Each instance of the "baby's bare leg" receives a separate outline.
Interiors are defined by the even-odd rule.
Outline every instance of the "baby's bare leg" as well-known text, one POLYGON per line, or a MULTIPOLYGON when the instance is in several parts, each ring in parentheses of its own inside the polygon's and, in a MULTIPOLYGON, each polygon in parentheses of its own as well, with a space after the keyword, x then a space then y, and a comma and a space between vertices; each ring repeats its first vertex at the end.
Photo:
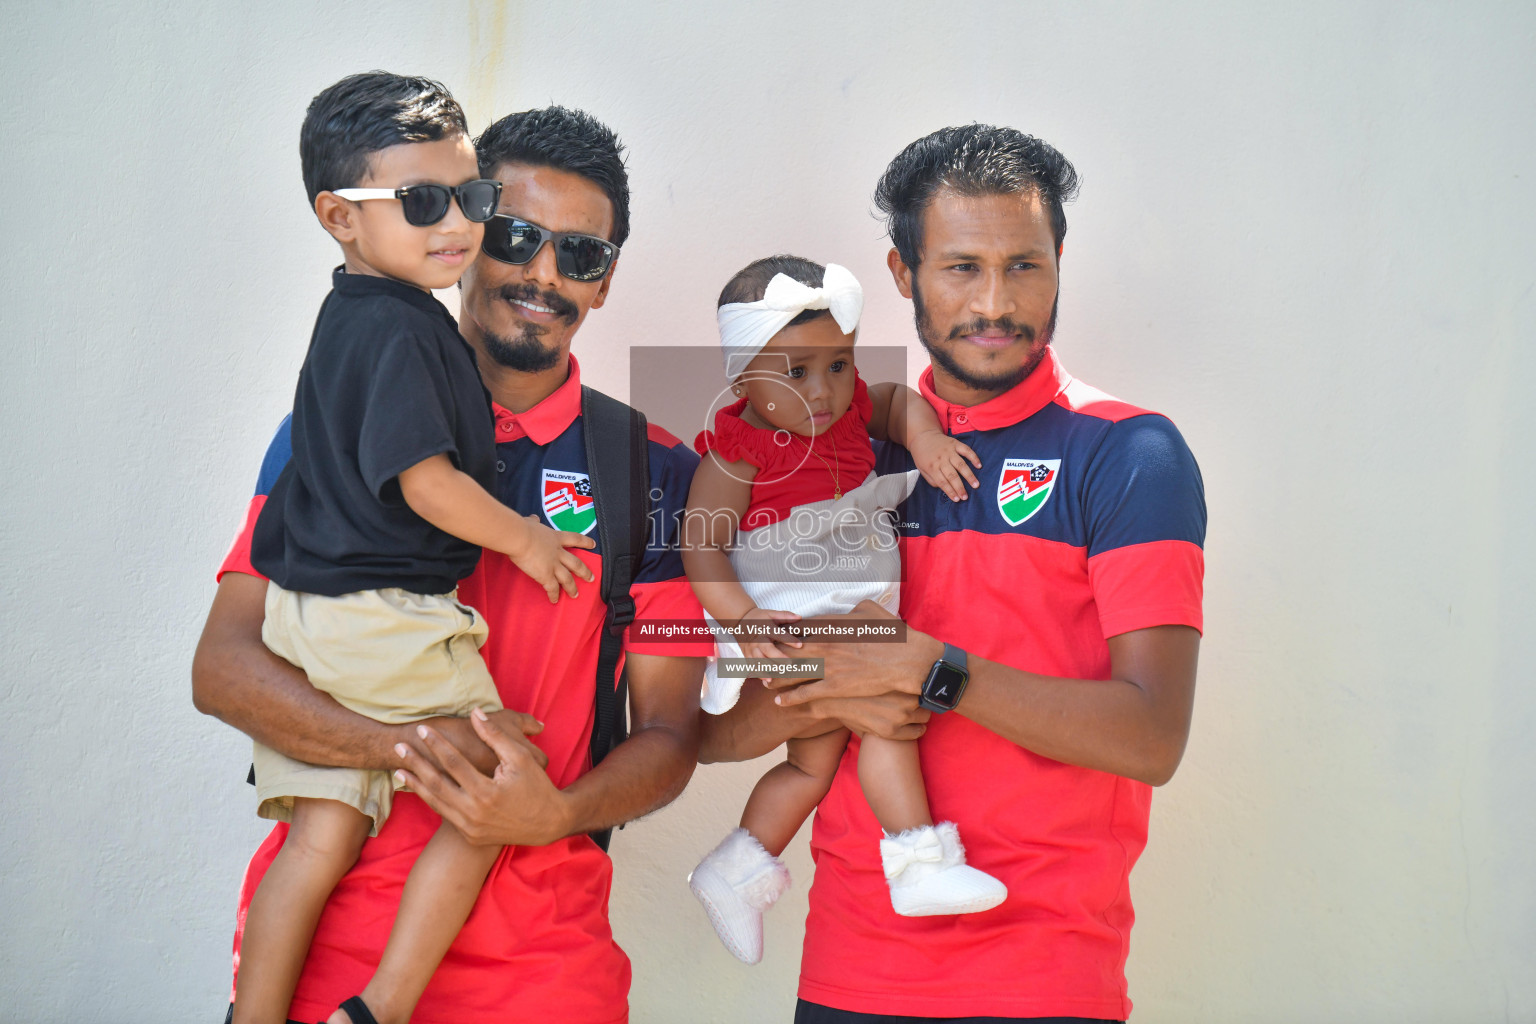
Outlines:
MULTIPOLYGON (((377 970, 360 996, 380 1024, 404 1024, 470 912, 501 847, 471 845, 457 830, 445 822, 419 855, 408 876, 390 938, 377 970)), ((349 1024, 347 1015, 339 1009, 331 1018, 332 1024, 349 1024)))
POLYGON ((858 771, 862 789, 873 812, 887 835, 896 835, 908 829, 933 824, 921 771, 916 742, 891 740, 866 734, 861 739, 858 761, 858 771))
POLYGON ((766 773, 752 791, 741 819, 741 826, 753 835, 769 853, 777 857, 782 853, 801 826, 830 788, 849 736, 848 730, 840 728, 817 736, 792 738, 787 744, 787 760, 766 773))
POLYGON ((355 862, 372 825, 369 817, 343 803, 325 799, 295 798, 290 831, 251 899, 242 936, 233 1021, 237 1024, 283 1024, 320 915, 330 892, 355 862))

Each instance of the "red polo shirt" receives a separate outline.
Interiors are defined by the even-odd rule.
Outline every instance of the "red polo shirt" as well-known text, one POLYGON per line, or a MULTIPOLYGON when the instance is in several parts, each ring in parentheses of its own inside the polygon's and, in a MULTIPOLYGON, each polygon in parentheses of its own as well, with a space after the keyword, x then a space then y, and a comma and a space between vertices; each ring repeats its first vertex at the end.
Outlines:
MULTIPOLYGON (((1127 877, 1146 841, 1151 788, 1141 782, 1041 758, 955 713, 935 715, 919 747, 933 818, 957 822, 971 864, 1005 882, 1009 898, 994 911, 960 916, 905 918, 893 913, 879 861, 880 829, 858 785, 855 739, 815 820, 811 847, 817 866, 810 902, 799 992, 808 1001, 866 1013, 929 1016, 1068 1016, 1123 1020, 1132 1010, 1123 973, 1133 915, 1127 877)), ((982 487, 960 504, 921 481, 902 510, 903 618, 916 628, 983 658, 1029 672, 1084 681, 1109 678, 1108 637, 1166 623, 1201 627, 1205 509, 1199 468, 1170 421, 1123 403, 1070 378, 1051 351, 1030 377, 996 399, 971 407, 953 406, 934 395, 930 369, 920 386, 948 433, 965 441, 980 455, 982 487)), ((881 453, 881 473, 898 470, 905 453, 889 446, 881 453)))
MULTIPOLYGON (((419 1024, 501 1024, 509 1019, 597 1024, 626 1020, 630 961, 614 942, 607 917, 612 862, 588 837, 579 835, 542 847, 507 847, 498 858, 465 925, 444 959, 411 1018, 419 1024)), ((550 605, 543 591, 500 553, 488 551, 459 589, 460 598, 485 614, 491 635, 482 652, 505 706, 530 713, 546 726, 533 740, 549 757, 548 774, 562 788, 588 770, 598 643, 605 612, 596 583, 579 583, 579 596, 550 605)), ((363 990, 383 951, 408 871, 441 820, 414 794, 400 793, 387 823, 332 894, 320 921, 289 1015, 295 1020, 324 1020, 342 1000, 363 990)), ((519 415, 496 406, 497 497, 520 513, 540 515, 548 524, 597 536, 585 456, 578 365, 573 356, 568 380, 542 403, 519 415)), ((631 591, 641 618, 702 619, 702 612, 683 574, 675 530, 698 458, 674 437, 653 425, 649 434, 650 485, 663 539, 644 554, 631 591)), ((246 522, 220 569, 258 575, 249 562, 251 531, 266 495, 290 455, 286 419, 267 454, 246 522)), ((240 896, 234 952, 238 973, 240 934, 251 895, 288 832, 280 823, 250 861, 240 896)), ((713 653, 712 643, 628 641, 624 650, 649 654, 703 657, 713 653)), ((598 576, 602 551, 578 552, 598 576)))

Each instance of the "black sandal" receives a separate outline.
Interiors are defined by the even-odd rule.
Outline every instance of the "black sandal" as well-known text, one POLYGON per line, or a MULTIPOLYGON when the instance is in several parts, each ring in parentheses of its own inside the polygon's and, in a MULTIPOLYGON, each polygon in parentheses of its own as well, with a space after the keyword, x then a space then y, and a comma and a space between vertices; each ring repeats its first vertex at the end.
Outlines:
POLYGON ((353 996, 340 1004, 339 1008, 347 1013, 353 1024, 378 1024, 376 1019, 360 996, 353 996))

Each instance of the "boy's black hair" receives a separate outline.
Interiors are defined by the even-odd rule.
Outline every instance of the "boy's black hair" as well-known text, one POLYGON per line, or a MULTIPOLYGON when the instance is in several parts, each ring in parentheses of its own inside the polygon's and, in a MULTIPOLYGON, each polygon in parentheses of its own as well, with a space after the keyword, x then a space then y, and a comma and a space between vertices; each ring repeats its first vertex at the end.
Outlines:
POLYGON ((1067 227, 1062 204, 1076 198, 1079 176, 1070 162, 1050 144, 1011 128, 973 124, 941 129, 908 145, 890 164, 877 185, 874 202, 886 218, 888 233, 904 264, 916 269, 922 253, 922 214, 941 189, 969 197, 1035 191, 1048 212, 1054 242, 1059 252, 1067 227))
MULTIPOLYGON (((810 260, 787 254, 780 254, 757 260, 738 271, 725 285, 717 302, 717 307, 730 303, 754 302, 762 299, 771 280, 780 273, 810 287, 820 287, 824 284, 825 267, 810 260)), ((830 314, 830 309, 807 309, 798 314, 785 326, 796 326, 830 314)))
POLYGON ((610 241, 621 248, 630 233, 630 195, 622 144, 613 131, 586 112, 556 105, 507 115, 489 126, 475 141, 481 175, 491 178, 503 163, 519 163, 571 172, 585 178, 600 188, 610 201, 614 217, 610 241))
POLYGON ((368 159, 373 153, 398 144, 433 141, 468 134, 467 122, 461 107, 441 83, 426 78, 404 76, 372 70, 345 78, 317 94, 308 107, 301 131, 300 150, 303 178, 311 206, 319 192, 357 186, 368 174, 368 159))

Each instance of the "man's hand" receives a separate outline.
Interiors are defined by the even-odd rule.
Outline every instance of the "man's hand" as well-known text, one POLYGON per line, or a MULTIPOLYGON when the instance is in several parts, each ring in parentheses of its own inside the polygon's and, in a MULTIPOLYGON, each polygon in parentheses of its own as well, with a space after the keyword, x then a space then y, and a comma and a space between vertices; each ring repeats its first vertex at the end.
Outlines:
MULTIPOLYGON (((426 725, 445 739, 484 775, 491 775, 500 762, 496 752, 479 738, 469 718, 442 716, 396 726, 397 743, 405 743, 419 753, 430 757, 430 750, 417 731, 417 725, 426 725)), ((548 759, 545 753, 525 738, 543 732, 543 724, 529 714, 508 709, 488 713, 488 717, 512 742, 522 744, 541 769, 547 767, 548 759)))
MULTIPOLYGON (((702 763, 748 760, 769 752, 789 738, 824 731, 827 722, 835 722, 859 734, 902 740, 915 740, 925 732, 931 714, 918 706, 917 694, 936 655, 930 656, 932 639, 910 630, 908 644, 864 644, 808 642, 791 653, 794 657, 825 659, 825 679, 814 681, 778 678, 764 679, 763 686, 745 685, 737 705, 723 715, 703 715, 702 763)), ((896 618, 874 602, 863 602, 844 618, 856 620, 896 618)))
POLYGON ((518 733, 509 733, 477 708, 471 715, 471 727, 480 740, 495 753, 498 762, 490 778, 480 772, 459 750, 435 729, 418 722, 414 727, 430 758, 403 742, 395 748, 405 767, 398 772, 404 783, 473 844, 543 846, 572 834, 571 817, 566 798, 544 772, 542 763, 530 753, 532 745, 518 733))
POLYGON ((932 713, 919 707, 916 697, 903 693, 890 692, 867 697, 811 699, 804 705, 816 718, 836 721, 860 736, 871 735, 894 740, 915 740, 922 736, 932 713))
MULTIPOLYGON (((1200 635, 1192 627, 1169 625, 1136 630, 1108 638, 1110 679, 1081 680, 1042 676, 969 655, 969 685, 955 713, 1036 754, 1069 764, 1112 773, 1154 785, 1166 784, 1177 768, 1187 740, 1192 709, 1200 635)), ((834 700, 865 701, 891 693, 915 703, 928 672, 943 650, 942 641, 909 627, 904 644, 806 643, 799 655, 824 658, 826 678, 820 681, 768 680, 764 684, 779 691, 774 700, 784 710, 836 714, 834 700)), ((871 602, 862 602, 848 618, 891 618, 888 612, 871 602)))
MULTIPOLYGON (((890 695, 907 695, 913 708, 928 670, 942 651, 942 645, 923 635, 910 630, 905 643, 839 643, 807 642, 795 653, 799 658, 824 658, 824 679, 812 682, 776 678, 764 681, 769 688, 779 690, 774 702, 785 708, 832 698, 872 698, 890 695)), ((894 621, 898 618, 873 601, 864 601, 846 616, 828 616, 853 620, 885 619, 894 621)))

